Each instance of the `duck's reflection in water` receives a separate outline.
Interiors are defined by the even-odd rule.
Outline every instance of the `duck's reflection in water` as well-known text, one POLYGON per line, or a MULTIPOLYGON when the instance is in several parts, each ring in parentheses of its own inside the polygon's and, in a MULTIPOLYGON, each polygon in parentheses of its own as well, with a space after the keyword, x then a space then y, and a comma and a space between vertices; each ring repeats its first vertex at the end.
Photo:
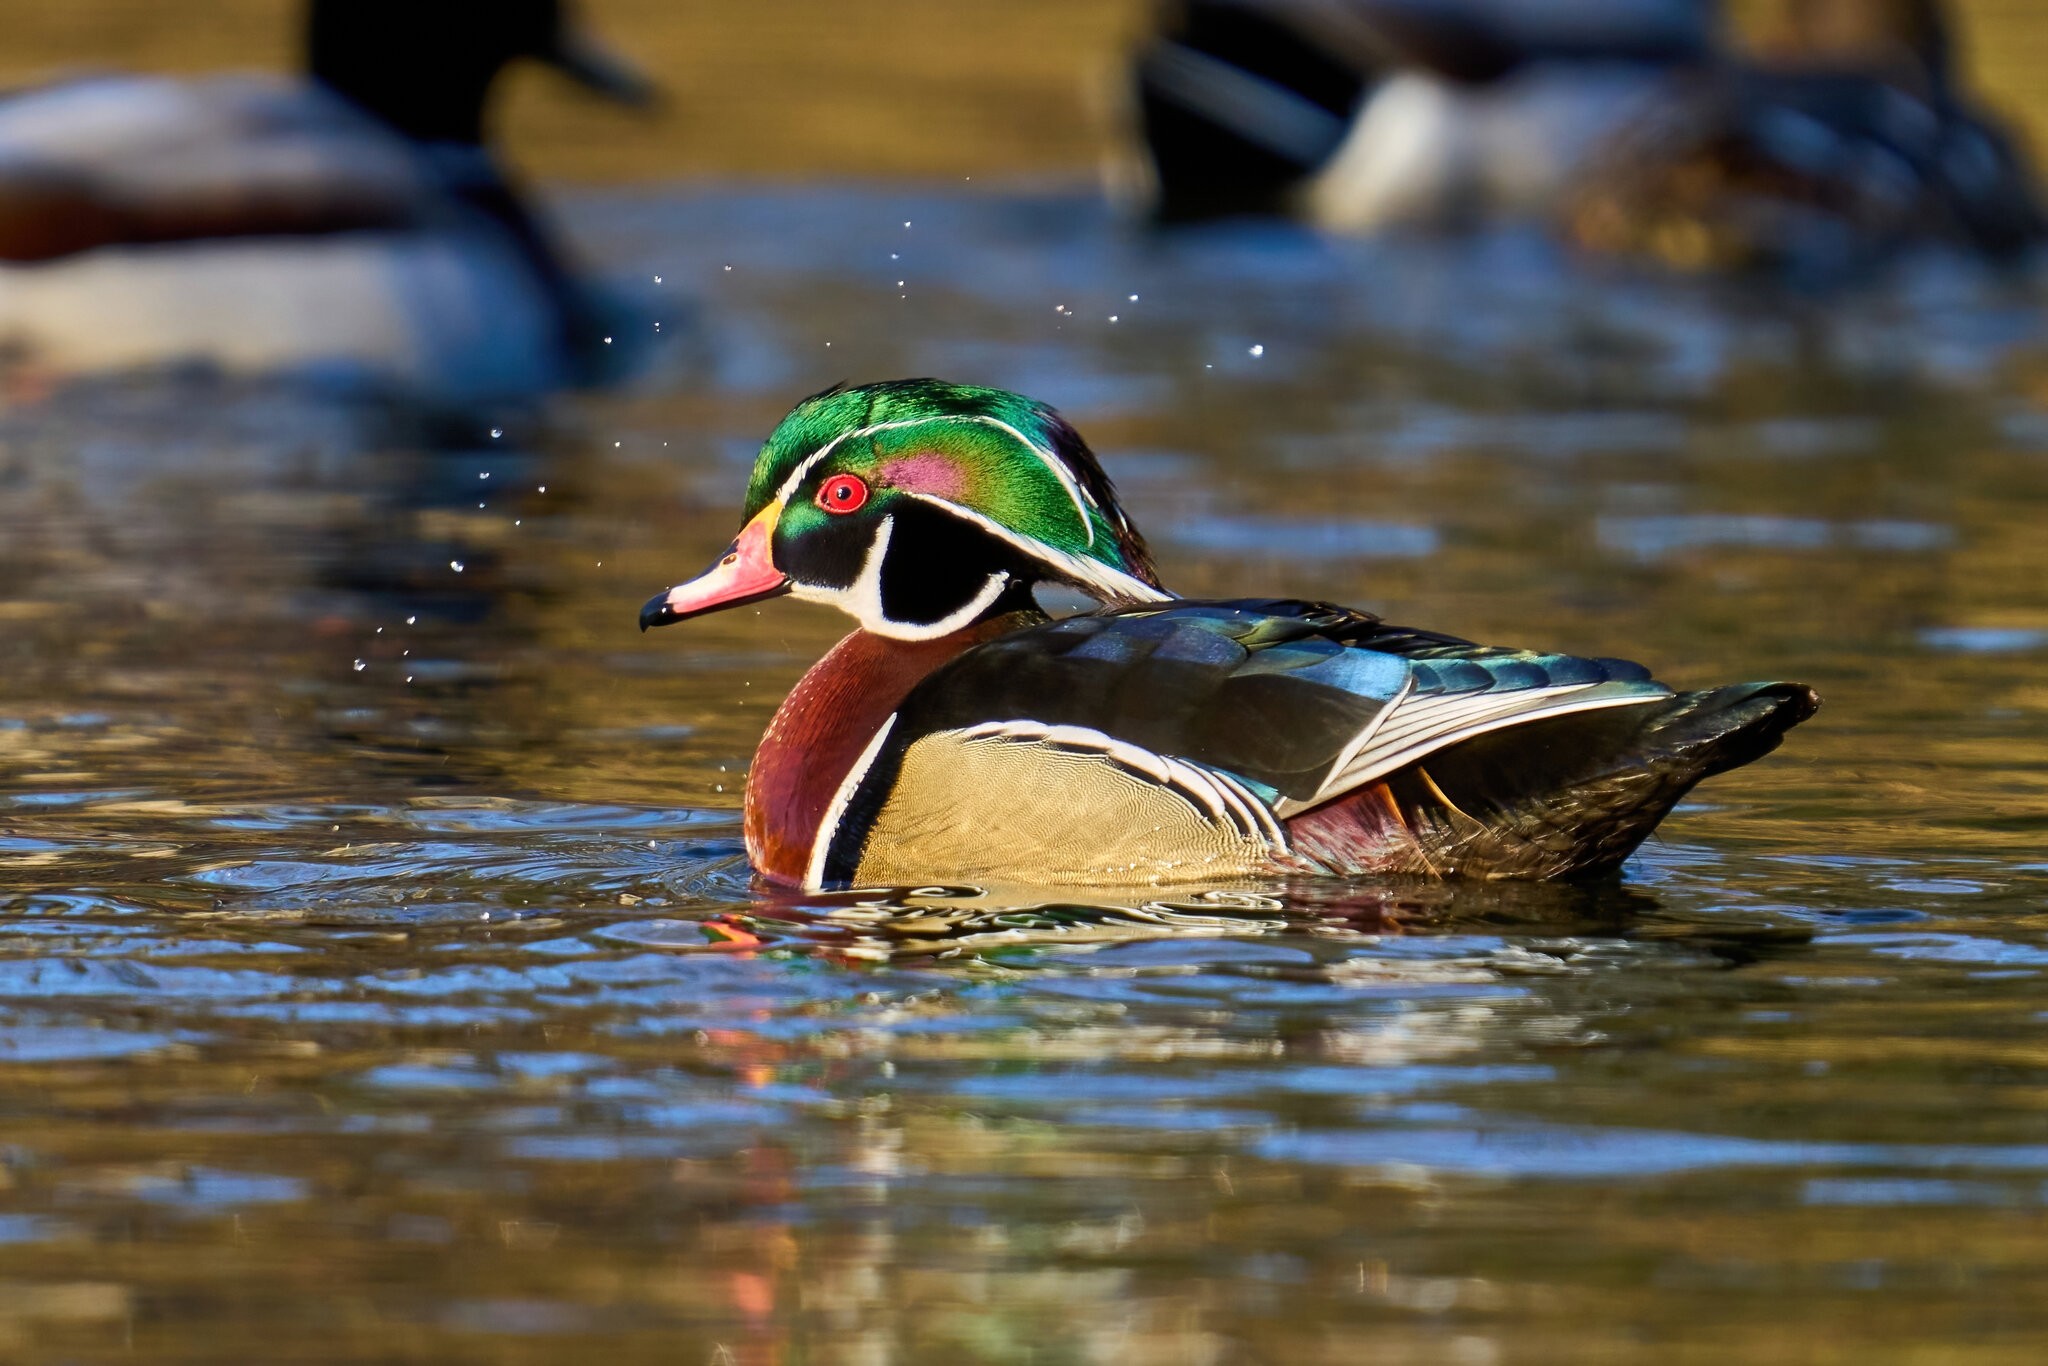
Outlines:
MULTIPOLYGON (((1361 973, 1360 946, 1379 940, 1488 940, 1527 969, 1570 962, 1580 940, 1595 939, 1684 948, 1740 964, 1775 945, 1806 942, 1806 930, 1781 924, 1730 920, 1696 923, 1665 915, 1656 895, 1613 878, 1583 883, 1465 882, 1391 878, 1376 881, 1296 880, 1277 885, 1097 890, 951 886, 861 888, 763 897, 745 910, 723 913, 701 922, 670 922, 682 937, 731 950, 802 947, 840 958, 878 960, 995 955, 1008 965, 1031 963, 1004 950, 1077 949, 1142 941, 1238 940, 1285 937, 1290 946, 1309 950, 1297 963, 1246 962, 1232 970, 1277 976, 1361 973)), ((1458 955, 1419 957, 1403 952, 1404 967, 1387 963, 1389 977, 1471 969, 1458 955)), ((1204 954, 1203 968, 1229 967, 1229 956, 1204 954)))

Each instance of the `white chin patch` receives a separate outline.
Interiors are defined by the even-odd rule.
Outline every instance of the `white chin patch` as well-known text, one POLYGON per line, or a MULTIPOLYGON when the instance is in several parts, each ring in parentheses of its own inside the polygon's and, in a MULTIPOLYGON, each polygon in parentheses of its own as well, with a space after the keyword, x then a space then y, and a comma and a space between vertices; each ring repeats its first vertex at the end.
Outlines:
POLYGON ((857 578, 843 590, 793 583, 792 594, 806 600, 831 603, 855 617, 863 629, 875 635, 907 640, 929 640, 948 635, 971 624, 1001 596, 1012 579, 1006 570, 990 574, 976 592, 961 608, 933 622, 902 622, 887 617, 882 598, 881 573, 893 532, 893 516, 880 519, 857 578))

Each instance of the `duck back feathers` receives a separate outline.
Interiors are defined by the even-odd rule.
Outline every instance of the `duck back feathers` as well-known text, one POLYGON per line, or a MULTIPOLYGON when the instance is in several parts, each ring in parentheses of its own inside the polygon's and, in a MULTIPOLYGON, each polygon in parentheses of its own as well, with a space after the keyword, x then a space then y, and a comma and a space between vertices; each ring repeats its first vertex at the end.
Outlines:
POLYGON ((972 879, 998 867, 1046 881, 1098 879, 1105 861, 1137 882, 1244 876, 1293 868, 1323 872, 1548 877, 1606 872, 1627 855, 1696 781, 1760 756, 1816 705, 1809 689, 1776 683, 1677 695, 1630 662, 1481 646, 1322 603, 1246 601, 1151 603, 1026 627, 965 651, 910 691, 851 774, 812 871, 819 882, 871 880, 921 866, 924 876, 972 879), (1144 793, 1144 809, 1112 823, 1104 814, 1144 793))

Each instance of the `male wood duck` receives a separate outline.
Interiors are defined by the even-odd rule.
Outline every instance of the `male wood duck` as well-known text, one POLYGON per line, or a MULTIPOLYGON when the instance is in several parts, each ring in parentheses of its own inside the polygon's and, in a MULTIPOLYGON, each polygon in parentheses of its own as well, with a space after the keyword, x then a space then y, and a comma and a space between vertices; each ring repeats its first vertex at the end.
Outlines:
POLYGON ((1713 0, 1335 0, 1181 0, 1135 65, 1136 101, 1159 217, 1170 220, 1238 213, 1291 213, 1336 231, 1457 228, 1516 218, 1543 223, 1583 249, 1652 257, 1675 267, 1800 272, 1875 264, 1900 249, 1939 242, 1997 261, 2014 257, 2048 236, 2027 167, 1997 123, 1961 95, 1939 0, 1783 0, 1752 51, 1722 37, 1713 0))
POLYGON ((650 87, 583 37, 559 0, 310 0, 305 34, 309 81, 234 74, 200 79, 94 76, 0 96, 0 346, 13 362, 56 377, 196 361, 243 373, 300 372, 368 377, 437 399, 501 398, 608 377, 628 347, 604 342, 621 307, 575 277, 484 146, 483 109, 498 72, 517 59, 541 60, 615 100, 644 103, 650 87))
POLYGON ((707 573, 653 598, 640 613, 642 629, 786 593, 843 608, 859 625, 798 682, 767 728, 746 782, 744 829, 751 863, 768 881, 797 887, 945 883, 1134 885, 1240 880, 1299 873, 1565 878, 1612 871, 1698 780, 1759 758, 1819 705, 1808 687, 1764 682, 1676 693, 1633 663, 1477 645, 1325 603, 1279 600, 1187 601, 1167 592, 1109 480, 1080 436, 1051 408, 1005 391, 917 379, 827 390, 798 404, 766 440, 747 488, 743 530, 707 573), (1105 604, 1099 611, 1051 620, 1032 595, 1047 584, 1077 589, 1105 604))

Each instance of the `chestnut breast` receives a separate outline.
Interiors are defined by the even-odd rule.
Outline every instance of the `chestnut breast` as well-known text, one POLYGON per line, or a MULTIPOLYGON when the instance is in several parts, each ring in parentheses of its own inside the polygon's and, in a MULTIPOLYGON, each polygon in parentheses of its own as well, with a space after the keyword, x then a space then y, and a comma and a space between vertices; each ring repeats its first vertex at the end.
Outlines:
POLYGON ((979 623, 931 641, 902 641, 858 630, 844 638, 807 672, 776 711, 757 749, 746 785, 744 831, 750 862, 769 881, 797 887, 804 879, 818 831, 833 797, 879 728, 918 683, 966 649, 1027 624, 1021 616, 1013 615, 979 623))

